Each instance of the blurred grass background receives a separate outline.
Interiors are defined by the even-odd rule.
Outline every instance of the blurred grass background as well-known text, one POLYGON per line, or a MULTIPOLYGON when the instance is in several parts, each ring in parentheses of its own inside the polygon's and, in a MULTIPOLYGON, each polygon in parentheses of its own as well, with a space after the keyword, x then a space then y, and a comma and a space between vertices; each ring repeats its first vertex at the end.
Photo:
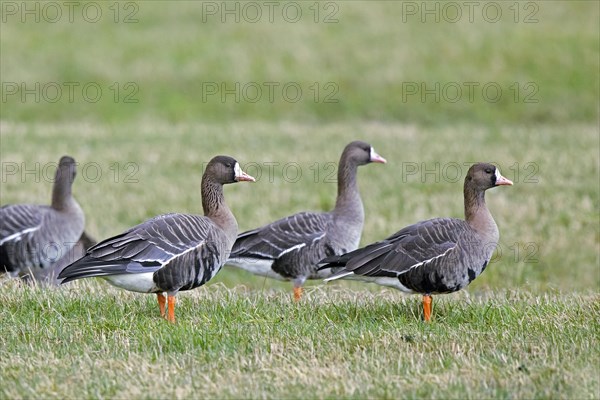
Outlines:
POLYGON ((357 282, 311 283, 301 304, 291 302, 291 286, 226 268, 204 288, 179 295, 176 326, 159 319, 155 297, 125 292, 100 281, 86 280, 54 291, 22 286, 13 281, 3 283, 0 346, 0 397, 251 398, 598 398, 598 298, 600 279, 599 3, 595 1, 545 1, 473 2, 472 23, 465 2, 350 1, 277 3, 272 23, 265 2, 1 2, 0 67, 2 85, 0 117, 0 203, 49 203, 54 163, 65 153, 81 163, 73 192, 87 214, 87 231, 100 240, 158 214, 169 212, 201 213, 200 181, 205 163, 217 153, 234 155, 258 182, 226 186, 226 197, 243 231, 301 210, 326 210, 334 205, 336 185, 330 178, 343 146, 353 139, 368 140, 389 164, 360 167, 359 178, 366 216, 361 245, 378 240, 415 221, 440 216, 463 217, 462 180, 470 162, 494 161, 516 185, 489 190, 486 199, 501 231, 500 245, 490 267, 465 291, 435 298, 433 323, 420 322, 420 298, 357 282), (297 102, 286 101, 281 90, 286 84, 302 88, 297 102), (282 9, 299 7, 303 15, 293 24, 282 17, 282 9), (206 89, 235 89, 238 84, 238 96, 206 93, 206 89), (251 4, 261 8, 262 18, 254 24, 251 4), (224 16, 222 6, 247 14, 224 16), (277 85, 270 102, 266 84, 277 85), (454 5, 461 7, 461 17, 455 20, 454 5), (264 91, 254 103, 256 86, 264 91), (66 3, 74 6, 72 23, 66 3), (466 86, 474 87, 472 102, 466 86))
MULTIPOLYGON (((73 23, 69 22, 67 6, 62 8, 62 17, 52 24, 54 10, 38 2, 41 16, 39 24, 20 5, 14 15, 4 12, 2 28, 2 82, 22 83, 77 82, 80 90, 89 81, 99 84, 104 94, 96 104, 84 101, 80 92, 70 104, 65 94, 57 103, 35 102, 30 94, 23 103, 18 95, 10 95, 3 103, 3 119, 45 122, 84 120, 96 123, 116 123, 144 119, 168 121, 289 120, 307 122, 373 120, 423 124, 483 123, 492 125, 585 122, 596 123, 598 108, 598 18, 598 2, 570 1, 495 3, 478 2, 471 12, 463 5, 456 23, 454 10, 444 2, 431 3, 382 1, 320 2, 283 2, 273 10, 272 23, 268 8, 260 2, 180 2, 99 3, 87 9, 83 1, 73 10, 73 23), (279 82, 274 103, 267 100, 266 90, 259 102, 236 101, 230 95, 224 103, 218 94, 202 99, 206 83, 225 83, 228 89, 236 84, 279 82), (436 101, 434 96, 406 95, 406 84, 423 82, 429 90, 436 84, 457 83, 463 90, 460 102, 436 101), (280 89, 289 82, 298 83, 304 91, 298 103, 285 102, 280 89), (482 94, 484 84, 498 83, 503 91, 497 103, 486 102, 482 94), (473 102, 469 102, 465 82, 477 82, 473 102), (302 14, 296 23, 289 23, 296 6, 286 9, 286 4, 296 4, 302 14), (258 4, 262 17, 252 24, 255 8, 246 4, 258 4), (110 87, 116 82, 121 86, 116 103, 110 87), (309 86, 320 83, 317 102, 309 86), (96 7, 102 14, 96 23, 85 22, 95 16, 96 7), (140 101, 136 104, 123 103, 128 94, 140 101), (333 96, 334 88, 323 87, 330 81, 340 90, 333 96), (323 103, 329 93, 338 103, 323 103), (500 15, 496 23, 493 17, 498 3, 500 15), (135 87, 123 88, 130 81, 140 90, 134 95, 135 87), (239 9, 237 17, 223 11, 239 9), (425 14, 438 6, 439 14, 425 14), (520 91, 515 100, 516 83, 520 91), (523 103, 527 99, 538 103, 523 103)), ((448 88, 448 99, 454 98, 456 93, 448 88)), ((492 89, 488 96, 496 97, 492 89)))
MULTIPOLYGON (((417 220, 440 216, 462 217, 462 180, 469 161, 496 161, 516 186, 489 191, 487 200, 501 230, 501 246, 494 264, 469 290, 516 287, 534 291, 559 290, 597 290, 600 284, 599 255, 599 145, 598 119, 599 67, 598 2, 570 1, 501 3, 502 18, 496 23, 485 21, 482 2, 474 11, 472 23, 465 13, 457 23, 417 15, 409 15, 407 7, 421 2, 362 1, 317 3, 319 15, 315 24, 315 3, 299 2, 303 15, 297 23, 287 22, 277 7, 272 24, 263 7, 263 18, 255 24, 234 16, 206 15, 207 5, 222 7, 223 2, 175 2, 97 3, 103 14, 97 23, 85 22, 81 12, 87 2, 78 3, 72 23, 65 12, 56 24, 3 10, 1 33, 2 110, 0 115, 2 175, 0 203, 48 202, 51 187, 41 168, 68 153, 82 163, 74 191, 87 214, 88 230, 100 240, 157 214, 170 211, 200 213, 199 183, 203 164, 217 153, 231 154, 261 178, 257 184, 226 187, 227 198, 243 231, 301 210, 324 210, 333 206, 336 185, 327 181, 327 162, 336 162, 345 143, 358 138, 368 141, 390 162, 385 166, 371 165, 361 168, 359 176, 367 219, 361 244, 378 240, 417 220), (264 89, 262 97, 254 103, 242 94, 238 103, 234 95, 206 94, 207 84, 233 88, 253 82, 264 89), (408 84, 430 89, 450 83, 464 89, 459 101, 452 102, 455 92, 440 93, 439 102, 433 95, 407 94, 408 84), (298 84, 303 93, 298 102, 286 102, 280 89, 288 83, 298 84), (491 83, 503 89, 498 102, 485 101, 481 87, 491 83), (86 101, 80 89, 90 83, 103 90, 98 102, 86 101), (463 166, 458 183, 444 175, 444 166, 463 166), (63 92, 56 102, 47 101, 55 95, 48 83, 62 85, 63 92), (272 103, 268 98, 264 82, 277 82, 272 103), (473 101, 468 98, 465 82, 476 82, 473 101), (286 170, 287 163, 297 163, 303 175, 295 181, 296 166, 286 170), (65 82, 76 83, 72 102, 65 82), (268 162, 278 163, 270 180, 268 162), (40 84, 38 95, 22 91, 34 88, 40 84), (315 101, 315 82, 321 90, 315 101), (325 23, 327 15, 338 22, 325 23), (327 95, 338 102, 325 103, 327 95)), ((252 287, 290 287, 226 269, 217 278, 228 285, 243 283, 252 287)))

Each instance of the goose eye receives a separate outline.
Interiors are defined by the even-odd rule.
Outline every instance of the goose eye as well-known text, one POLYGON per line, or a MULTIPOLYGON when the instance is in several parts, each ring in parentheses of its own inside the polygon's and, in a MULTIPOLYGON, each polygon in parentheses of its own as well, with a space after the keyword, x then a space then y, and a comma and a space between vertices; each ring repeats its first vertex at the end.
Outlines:
POLYGON ((484 170, 486 171, 485 172, 489 174, 493 173, 492 172, 492 169, 488 168, 484 170))

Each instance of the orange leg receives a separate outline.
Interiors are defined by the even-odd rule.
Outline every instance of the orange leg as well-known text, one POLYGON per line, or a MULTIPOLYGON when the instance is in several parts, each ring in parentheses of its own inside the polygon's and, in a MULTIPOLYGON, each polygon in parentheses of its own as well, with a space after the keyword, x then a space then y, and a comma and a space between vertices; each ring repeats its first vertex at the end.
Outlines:
POLYGON ((166 315, 165 309, 166 303, 166 297, 161 293, 157 293, 157 298, 159 306, 161 318, 162 317, 164 318, 166 315))
POLYGON ((176 297, 174 296, 168 295, 168 313, 167 320, 170 322, 175 323, 175 311, 176 297))
POLYGON ((296 302, 300 301, 301 297, 302 297, 303 289, 302 287, 294 287, 293 291, 294 293, 294 299, 296 302))
POLYGON ((424 321, 429 322, 431 317, 432 305, 432 297, 427 294, 423 296, 423 303, 424 317, 424 321))

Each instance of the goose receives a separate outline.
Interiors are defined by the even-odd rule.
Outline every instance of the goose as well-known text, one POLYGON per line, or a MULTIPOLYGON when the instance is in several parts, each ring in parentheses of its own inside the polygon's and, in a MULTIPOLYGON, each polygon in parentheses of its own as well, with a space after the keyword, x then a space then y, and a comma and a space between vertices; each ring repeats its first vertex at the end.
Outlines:
POLYGON ((356 249, 360 240, 364 219, 364 212, 357 182, 357 167, 370 163, 386 163, 385 159, 375 152, 371 145, 362 141, 353 141, 344 148, 338 165, 338 191, 335 206, 330 212, 301 212, 281 219, 261 227, 240 234, 233 247, 228 264, 246 270, 255 274, 281 280, 293 281, 294 300, 298 301, 302 295, 302 286, 307 279, 322 279, 332 273, 324 271, 317 272, 318 262, 326 256, 341 254, 356 249))
POLYGON ((70 254, 72 249, 84 232, 85 218, 82 209, 72 195, 72 187, 76 174, 76 162, 71 156, 64 156, 59 160, 52 191, 51 206, 26 204, 6 205, 0 208, 0 273, 7 273, 12 277, 19 277, 25 280, 31 279, 43 283, 47 282, 46 277, 60 259, 70 254))
POLYGON ((327 282, 347 277, 371 282, 395 288, 408 293, 418 293, 423 294, 424 321, 429 321, 431 317, 432 294, 441 294, 454 292, 464 288, 484 271, 499 241, 499 230, 485 202, 485 191, 496 186, 513 185, 511 181, 502 176, 498 168, 489 163, 478 163, 471 166, 467 173, 464 183, 464 200, 465 220, 450 218, 437 218, 424 221, 406 227, 383 240, 340 256, 330 256, 321 261, 321 269, 343 268, 324 280, 327 282))
MULTIPOLYGON (((68 265, 85 255, 88 249, 98 242, 85 230, 84 231, 77 242, 70 250, 70 251, 63 256, 54 264, 52 268, 40 270, 36 275, 35 280, 49 286, 60 286, 60 281, 58 278, 59 273, 68 265)), ((25 277, 24 281, 28 281, 27 277, 25 277)))
POLYGON ((204 216, 177 213, 173 213, 156 216, 113 237, 107 239, 90 248, 85 256, 64 268, 58 276, 63 284, 78 279, 92 277, 101 277, 113 285, 126 290, 143 293, 156 293, 161 316, 174 324, 176 296, 179 291, 191 290, 205 284, 216 275, 227 258, 237 235, 238 226, 235 218, 225 202, 223 192, 223 185, 243 181, 256 181, 253 177, 243 172, 236 160, 232 157, 220 155, 213 158, 207 165, 201 181, 201 193, 204 216), (164 311, 167 304, 168 314, 164 311))

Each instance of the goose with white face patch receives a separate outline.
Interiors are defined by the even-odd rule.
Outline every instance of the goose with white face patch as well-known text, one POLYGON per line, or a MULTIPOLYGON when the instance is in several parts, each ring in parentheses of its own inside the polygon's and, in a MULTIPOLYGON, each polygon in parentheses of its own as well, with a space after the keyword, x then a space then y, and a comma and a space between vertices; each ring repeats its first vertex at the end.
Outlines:
POLYGON ((63 284, 80 278, 99 277, 118 287, 132 291, 146 293, 156 293, 161 315, 171 322, 175 322, 175 297, 179 291, 190 290, 203 285, 215 276, 225 261, 236 238, 238 226, 235 217, 225 203, 223 192, 223 185, 243 181, 255 181, 252 177, 241 170, 237 161, 229 156, 216 156, 208 164, 202 178, 201 193, 204 216, 174 213, 157 216, 134 227, 121 234, 105 240, 89 249, 84 257, 63 269, 59 276, 63 284))
POLYGON ((334 209, 328 212, 302 212, 278 220, 262 227, 242 233, 238 236, 227 264, 260 275, 280 280, 293 280, 295 301, 300 299, 304 282, 308 279, 321 279, 330 275, 332 271, 317 271, 318 261, 327 256, 344 253, 357 248, 360 240, 364 221, 364 210, 357 183, 357 167, 371 163, 386 163, 385 159, 376 153, 372 146, 362 141, 355 141, 348 144, 343 151, 338 166, 338 193, 334 209))
POLYGON ((55 176, 52 194, 52 201, 50 206, 23 204, 7 205, 0 208, 0 273, 7 273, 14 277, 18 276, 24 279, 32 279, 40 283, 51 283, 61 261, 68 259, 74 260, 72 250, 84 233, 85 220, 83 211, 72 195, 72 187, 76 174, 76 161, 71 157, 65 156, 60 159, 55 176))
POLYGON ((470 168, 464 182, 464 198, 465 220, 446 218, 438 218, 420 222, 402 229, 386 239, 340 256, 328 257, 321 261, 321 269, 342 268, 342 270, 324 281, 329 281, 344 278, 358 279, 392 287, 408 293, 423 293, 424 319, 429 322, 431 315, 431 294, 449 293, 461 290, 481 274, 486 267, 499 240, 499 232, 496 224, 486 205, 485 190, 498 186, 514 184, 509 180, 503 177, 494 165, 485 163, 477 163, 470 168))

